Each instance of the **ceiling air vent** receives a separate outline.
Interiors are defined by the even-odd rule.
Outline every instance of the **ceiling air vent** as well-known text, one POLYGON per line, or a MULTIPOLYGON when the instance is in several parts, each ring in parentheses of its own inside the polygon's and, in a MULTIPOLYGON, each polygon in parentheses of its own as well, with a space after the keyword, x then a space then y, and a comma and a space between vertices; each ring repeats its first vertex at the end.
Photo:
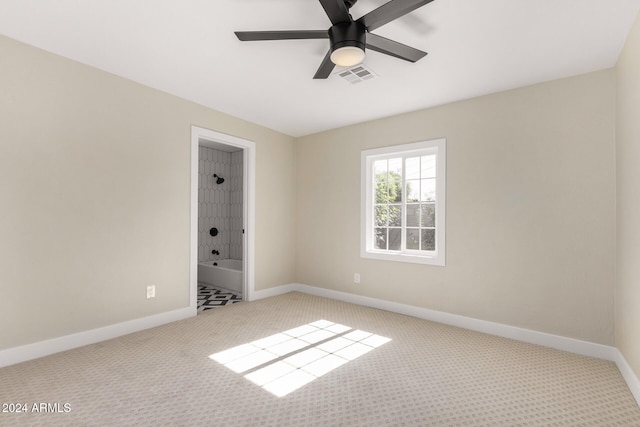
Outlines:
POLYGON ((356 84, 364 81, 372 79, 378 77, 373 71, 362 64, 360 64, 355 66, 341 71, 335 74, 352 84, 356 84))

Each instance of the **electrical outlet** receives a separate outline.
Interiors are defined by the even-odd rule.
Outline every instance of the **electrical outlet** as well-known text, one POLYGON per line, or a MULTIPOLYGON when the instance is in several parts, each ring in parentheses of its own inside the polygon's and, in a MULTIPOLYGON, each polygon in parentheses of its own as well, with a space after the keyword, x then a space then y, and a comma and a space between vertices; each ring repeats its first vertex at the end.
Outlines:
POLYGON ((147 286, 147 299, 154 298, 155 298, 155 285, 151 285, 147 286))
POLYGON ((360 274, 358 273, 354 273, 354 283, 359 284, 360 282, 360 274))

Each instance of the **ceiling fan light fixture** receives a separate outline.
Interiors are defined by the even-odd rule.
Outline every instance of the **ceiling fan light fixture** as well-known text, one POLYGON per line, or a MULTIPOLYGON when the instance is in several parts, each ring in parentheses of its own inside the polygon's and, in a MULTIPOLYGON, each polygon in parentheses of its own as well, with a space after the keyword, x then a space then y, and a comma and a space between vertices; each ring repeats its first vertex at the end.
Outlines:
POLYGON ((366 35, 366 28, 358 22, 353 21, 351 22, 345 22, 337 24, 331 27, 328 32, 330 41, 331 49, 330 61, 335 65, 347 67, 353 66, 361 63, 365 57, 366 35))
POLYGON ((353 46, 343 46, 333 51, 330 56, 331 61, 336 65, 340 66, 347 67, 353 66, 359 64, 363 61, 365 57, 365 53, 363 49, 359 47, 353 46))

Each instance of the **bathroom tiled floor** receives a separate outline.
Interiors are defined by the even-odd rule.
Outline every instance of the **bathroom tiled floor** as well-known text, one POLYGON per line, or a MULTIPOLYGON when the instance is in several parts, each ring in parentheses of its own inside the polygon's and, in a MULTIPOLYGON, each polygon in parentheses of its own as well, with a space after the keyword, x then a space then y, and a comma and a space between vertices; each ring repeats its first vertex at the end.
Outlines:
POLYGON ((207 310, 241 301, 242 301, 242 296, 233 293, 226 290, 219 289, 205 283, 199 282, 198 285, 198 299, 197 304, 199 313, 207 310))

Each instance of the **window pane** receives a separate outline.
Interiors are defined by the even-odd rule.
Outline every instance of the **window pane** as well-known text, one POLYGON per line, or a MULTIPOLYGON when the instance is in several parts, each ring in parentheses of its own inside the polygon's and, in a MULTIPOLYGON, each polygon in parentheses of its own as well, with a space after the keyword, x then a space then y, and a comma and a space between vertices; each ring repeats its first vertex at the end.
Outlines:
POLYGON ((389 190, 389 194, 388 192, 390 202, 401 202, 402 198, 402 158, 394 158, 388 160, 389 168, 388 174, 389 190))
POLYGON ((435 250, 435 230, 433 229, 424 229, 422 230, 421 231, 421 236, 422 250, 427 250, 431 251, 435 250))
POLYGON ((421 182, 421 201, 436 201, 436 179, 422 179, 421 182))
POLYGON ((421 216, 420 227, 435 227, 435 204, 422 204, 421 207, 421 216))
POLYGON ((388 249, 391 250, 395 250, 397 251, 401 249, 401 229, 399 228, 390 228, 388 231, 388 249))
POLYGON ((428 156, 421 156, 421 178, 436 178, 436 155, 430 155, 428 156))
POLYGON ((395 180, 389 182, 389 188, 388 199, 390 203, 398 203, 402 202, 402 182, 400 177, 399 179, 395 180))
POLYGON ((420 180, 408 180, 406 183, 406 202, 415 202, 419 201, 420 191, 420 180))
POLYGON ((374 229, 375 239, 375 249, 381 249, 386 250, 387 248, 387 229, 385 228, 376 228, 374 229))
POLYGON ((398 227, 402 225, 402 207, 399 205, 390 205, 389 208, 389 226, 396 226, 398 227))
POLYGON ((409 227, 415 227, 419 226, 420 206, 419 204, 407 204, 407 214, 406 225, 409 227))
POLYGON ((396 177, 401 179, 402 175, 402 158, 393 158, 388 160, 388 166, 390 179, 391 181, 391 177, 396 177))
POLYGON ((420 157, 411 157, 406 159, 406 179, 420 179, 420 157))
POLYGON ((376 197, 375 203, 380 204, 388 203, 388 187, 386 183, 376 183, 375 186, 376 186, 375 191, 375 199, 376 197))
POLYGON ((406 240, 406 248, 409 249, 417 250, 419 249, 420 239, 420 230, 418 229, 407 229, 406 232, 407 239, 406 240))
POLYGON ((388 206, 385 205, 381 206, 376 206, 375 209, 374 218, 374 222, 375 226, 386 226, 388 217, 387 211, 387 207, 388 206))
POLYGON ((373 164, 373 171, 375 179, 375 181, 379 182, 388 180, 387 179, 387 161, 386 159, 384 160, 376 160, 373 164))

